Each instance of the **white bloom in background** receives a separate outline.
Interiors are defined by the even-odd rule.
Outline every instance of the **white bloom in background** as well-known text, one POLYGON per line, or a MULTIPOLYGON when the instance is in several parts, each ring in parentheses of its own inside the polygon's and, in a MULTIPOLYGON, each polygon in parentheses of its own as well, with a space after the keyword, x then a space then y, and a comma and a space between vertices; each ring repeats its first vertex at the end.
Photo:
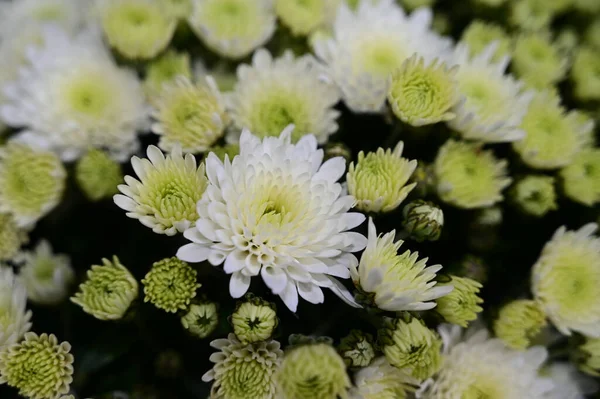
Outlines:
POLYGON ((567 362, 557 362, 545 367, 542 371, 542 375, 546 376, 551 379, 554 385, 553 389, 544 396, 544 399, 585 399, 587 394, 595 393, 598 389, 598 384, 593 378, 584 375, 579 372, 575 366, 567 362))
POLYGON ((314 134, 320 144, 325 143, 330 135, 336 132, 338 128, 336 120, 340 113, 333 108, 339 100, 339 91, 324 74, 323 69, 310 54, 296 59, 291 51, 287 51, 279 58, 274 59, 266 49, 260 49, 254 54, 251 65, 240 65, 237 71, 238 80, 232 93, 227 94, 228 107, 236 128, 229 141, 237 141, 241 130, 246 128, 259 137, 278 136, 284 128, 291 124, 295 125, 292 137, 294 142, 306 134, 314 134))
POLYGON ((600 337, 600 296, 597 291, 600 284, 600 238, 593 235, 599 227, 594 223, 590 223, 575 231, 568 231, 564 226, 558 229, 544 247, 539 258, 532 270, 532 291, 534 296, 547 316, 561 333, 568 335, 575 331, 591 337, 600 337))
POLYGON ((504 72, 510 61, 510 56, 503 56, 499 62, 492 61, 498 43, 492 43, 476 56, 471 58, 469 47, 463 43, 456 46, 451 63, 459 66, 456 75, 459 93, 464 97, 464 101, 459 102, 453 110, 457 117, 447 122, 449 126, 460 133, 463 138, 485 142, 508 142, 520 140, 525 136, 525 132, 520 128, 520 124, 527 111, 529 103, 533 96, 533 91, 523 92, 523 84, 504 72))
POLYGON ((429 8, 421 8, 407 17, 400 7, 391 0, 382 0, 377 2, 365 1, 360 2, 357 9, 353 12, 345 2, 340 7, 333 28, 333 38, 318 38, 314 44, 316 55, 328 65, 330 73, 342 92, 342 96, 347 106, 354 112, 381 112, 385 104, 391 73, 402 66, 403 62, 416 53, 424 57, 427 62, 437 57, 444 58, 449 50, 452 41, 442 38, 429 29, 433 15, 429 8))
POLYGON ((189 25, 199 38, 212 50, 221 56, 233 59, 243 58, 268 41, 275 31, 276 23, 273 0, 193 0, 193 10, 188 19, 189 25))
POLYGON ((227 156, 222 163, 214 153, 210 153, 206 161, 206 168, 209 184, 197 207, 199 218, 195 227, 185 231, 184 236, 193 242, 180 248, 177 255, 180 259, 191 262, 207 261, 216 266, 224 262, 224 271, 232 276, 230 282, 230 295, 237 299, 247 292, 252 277, 260 275, 275 295, 279 295, 289 309, 296 312, 299 296, 312 303, 322 303, 325 299, 321 288, 329 288, 348 303, 355 305, 351 295, 335 277, 350 278, 349 268, 357 265, 357 258, 351 253, 364 249, 367 239, 361 234, 347 231, 362 223, 365 218, 362 214, 349 212, 356 199, 348 195, 337 181, 345 173, 345 160, 341 157, 333 158, 323 163, 323 150, 317 148, 317 139, 312 135, 306 135, 295 144, 291 144, 292 126, 288 126, 279 137, 266 137, 262 141, 247 130, 242 133, 240 140, 240 153, 230 161, 227 156))
POLYGON ((42 144, 59 153, 64 160, 74 160, 93 147, 106 149, 117 159, 123 161, 138 147, 137 132, 148 127, 148 111, 144 103, 144 94, 135 72, 119 68, 96 36, 88 32, 73 39, 57 29, 46 29, 46 41, 43 47, 28 52, 30 65, 21 69, 19 80, 3 88, 8 101, 0 107, 0 114, 9 126, 30 129, 21 135, 20 140, 30 143, 42 144))
POLYGON ((5 348, 18 342, 31 327, 31 311, 26 311, 27 294, 25 288, 22 283, 14 274, 11 268, 0 265, 0 352, 5 348))
POLYGON ((19 273, 27 292, 27 296, 32 302, 44 305, 53 305, 60 302, 67 297, 69 286, 75 278, 75 274, 71 266, 70 260, 68 256, 63 254, 54 254, 50 242, 43 240, 39 242, 34 250, 25 252, 22 256, 22 266, 19 273))

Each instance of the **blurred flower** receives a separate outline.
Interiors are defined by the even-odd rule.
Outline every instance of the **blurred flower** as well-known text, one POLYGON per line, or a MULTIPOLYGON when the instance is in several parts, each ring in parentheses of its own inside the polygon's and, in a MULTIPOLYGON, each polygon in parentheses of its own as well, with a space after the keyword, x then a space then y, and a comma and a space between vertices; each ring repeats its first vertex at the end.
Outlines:
POLYGON ((7 213, 12 216, 17 226, 27 228, 34 226, 37 221, 57 206, 61 199, 65 188, 66 172, 60 160, 52 153, 12 141, 5 146, 0 147, 0 212, 7 213))
POLYGON ((388 100, 395 115, 404 122, 413 126, 421 126, 451 120, 456 115, 450 111, 460 98, 454 77, 457 68, 449 68, 442 62, 437 59, 428 64, 420 57, 414 55, 403 63, 401 67, 392 73, 390 86, 388 90, 388 100))
POLYGON ((337 353, 333 347, 325 343, 314 343, 298 346, 286 352, 281 365, 277 372, 278 392, 282 399, 305 399, 346 397, 347 391, 351 384, 350 380, 346 372, 346 367, 343 360, 337 353))
POLYGON ((523 0, 519 1, 511 1, 510 5, 508 21, 519 30, 528 31, 539 31, 548 28, 551 23, 555 13, 555 11, 548 5, 552 2, 545 0, 523 0))
POLYGON ((221 162, 225 162, 225 155, 231 160, 240 153, 240 149, 239 144, 225 144, 227 145, 211 147, 207 152, 211 152, 215 154, 221 162))
POLYGON ((164 85, 162 91, 153 101, 155 109, 152 115, 156 121, 152 126, 152 131, 160 136, 159 147, 164 150, 171 151, 177 146, 181 146, 183 151, 193 153, 204 152, 222 136, 227 123, 227 117, 223 100, 215 82, 208 77, 205 83, 199 84, 193 84, 187 77, 177 76, 173 83, 164 85))
POLYGON ((100 7, 102 29, 106 38, 110 45, 126 58, 146 60, 154 57, 167 47, 175 31, 177 22, 174 16, 168 9, 166 2, 150 0, 103 0, 100 7))
POLYGON ((276 25, 276 18, 273 8, 273 0, 193 0, 194 8, 187 21, 196 34, 204 43, 208 47, 219 55, 227 58, 238 59, 245 57, 268 41, 274 33, 276 25))
POLYGON ((111 159, 107 153, 103 151, 93 149, 77 161, 75 168, 75 177, 79 187, 90 201, 97 201, 111 197, 119 191, 117 187, 123 180, 123 175, 120 164, 111 159))
POLYGON ((251 65, 242 64, 237 71, 238 81, 233 90, 227 97, 228 105, 235 129, 229 139, 233 141, 239 141, 239 132, 246 128, 259 137, 278 136, 290 123, 295 126, 292 136, 294 142, 307 134, 314 134, 320 144, 325 143, 330 135, 336 132, 338 128, 336 120, 340 113, 333 108, 340 98, 337 89, 324 74, 322 69, 313 57, 308 55, 297 58, 288 50, 279 58, 274 59, 266 49, 260 49, 254 54, 251 65))
POLYGON ((507 0, 475 0, 475 2, 481 5, 488 7, 496 8, 502 6, 505 2, 506 4, 507 0))
POLYGON ((550 241, 546 243, 539 258, 533 267, 532 274, 532 291, 537 302, 558 330, 565 335, 570 335, 573 330, 592 337, 600 337, 600 298, 597 294, 597 288, 600 284, 600 239, 593 235, 599 226, 591 222, 576 231, 567 231, 564 226, 557 230, 550 241))
POLYGON ((511 189, 511 193, 512 199, 518 208, 525 213, 533 216, 540 217, 548 213, 549 211, 556 210, 558 206, 556 202, 557 197, 555 187, 555 178, 551 176, 535 175, 527 175, 515 183, 511 189))
POLYGON ((600 202, 600 149, 594 148, 592 149, 584 149, 576 156, 572 163, 563 168, 559 174, 562 180, 564 192, 570 199, 588 206, 592 206, 600 202))
POLYGON ((246 299, 242 302, 238 302, 236 308, 231 317, 230 321, 233 327, 236 337, 243 343, 249 343, 268 340, 273 334, 278 322, 275 305, 258 297, 247 295, 246 299))
POLYGON ((181 317, 181 322, 184 328, 193 335, 199 338, 206 338, 215 330, 218 324, 218 312, 216 303, 208 301, 201 301, 198 303, 192 303, 189 307, 186 314, 181 317))
POLYGON ((593 376, 598 377, 600 376, 600 338, 585 338, 584 343, 577 348, 578 352, 580 353, 578 361, 578 365, 581 370, 586 373, 593 376))
POLYGON ((403 215, 404 219, 403 224, 404 229, 409 233, 410 237, 418 242, 426 240, 431 241, 435 241, 439 239, 444 223, 444 215, 442 210, 434 203, 421 200, 415 200, 406 205, 403 210, 403 215))
POLYGON ((489 267, 482 258, 476 256, 471 254, 466 254, 458 263, 457 267, 458 275, 460 276, 469 278, 483 284, 487 281, 487 277, 489 267))
POLYGON ((20 395, 33 399, 44 399, 55 398, 62 394, 68 393, 70 385, 73 380, 73 368, 74 356, 70 354, 71 346, 68 342, 58 343, 57 336, 44 334, 38 335, 31 332, 25 334, 24 340, 12 346, 0 353, 0 383, 4 383, 19 390, 20 395))
POLYGON ((370 366, 362 368, 354 374, 355 387, 352 389, 350 397, 354 399, 404 399, 408 398, 409 393, 414 391, 419 381, 395 367, 391 366, 385 357, 377 357, 370 366))
POLYGON ((45 240, 41 240, 37 245, 33 251, 26 251, 23 255, 22 261, 23 263, 19 274, 23 282, 27 292, 28 299, 35 303, 46 305, 54 305, 62 301, 67 297, 70 286, 75 278, 75 274, 68 256, 63 254, 54 254, 50 243, 45 240))
POLYGON ((3 41, 12 39, 14 34, 25 26, 30 29, 47 24, 53 24, 71 33, 73 33, 80 29, 89 16, 90 7, 89 2, 84 2, 77 0, 20 0, 3 2, 0 6, 0 37, 3 41))
POLYGON ((600 12, 600 4, 595 0, 573 0, 574 6, 576 9, 585 12, 592 13, 596 13, 600 12))
POLYGON ((351 150, 348 146, 343 143, 339 142, 329 142, 324 148, 324 161, 337 157, 343 157, 347 164, 352 160, 352 154, 351 150))
POLYGON ((487 207, 503 200, 502 191, 513 181, 507 175, 507 162, 496 158, 490 150, 482 150, 480 145, 457 141, 450 139, 440 148, 434 163, 434 169, 437 180, 437 191, 439 196, 443 201, 458 207, 467 209, 487 207))
POLYGON ((495 50, 492 56, 492 60, 499 63, 503 57, 512 55, 511 42, 510 37, 503 27, 494 23, 486 22, 475 18, 467 27, 463 32, 460 41, 468 46, 472 57, 480 54, 492 43, 497 42, 495 50))
POLYGON ((28 236, 27 231, 17 226, 12 215, 0 213, 0 262, 12 260, 19 252, 22 245, 27 243, 29 239, 28 236))
POLYGON ((511 67, 517 76, 530 86, 539 89, 543 89, 548 86, 556 83, 563 79, 567 71, 568 60, 551 41, 548 34, 537 33, 521 34, 516 38, 511 67))
POLYGON ((288 27, 295 36, 306 36, 319 28, 328 26, 334 19, 341 0, 316 0, 307 2, 302 0, 275 0, 275 10, 282 24, 288 27))
POLYGON ((291 144, 291 126, 279 138, 268 137, 261 140, 247 131, 242 133, 240 141, 240 154, 231 161, 221 162, 214 153, 209 153, 206 163, 209 186, 197 207, 200 218, 195 227, 186 231, 184 237, 193 242, 180 248, 176 254, 180 259, 192 262, 208 261, 216 266, 224 262, 225 273, 232 274, 229 289, 232 297, 239 298, 247 292, 252 277, 260 274, 273 293, 279 296, 290 310, 297 311, 298 295, 312 303, 322 303, 324 299, 322 287, 330 289, 348 303, 355 305, 351 295, 343 285, 333 277, 349 278, 349 268, 358 263, 352 252, 360 251, 366 246, 366 239, 363 235, 349 231, 364 221, 364 215, 348 212, 355 200, 343 192, 340 184, 336 182, 345 172, 345 161, 339 157, 330 160, 321 165, 324 151, 317 149, 317 139, 311 135, 304 136, 297 144, 291 144))
POLYGON ((147 151, 148 159, 141 159, 135 156, 130 160, 139 181, 130 176, 125 177, 126 184, 117 186, 122 194, 118 194, 113 197, 116 205, 127 211, 126 215, 131 218, 137 219, 158 234, 174 235, 178 232, 182 232, 194 225, 197 218, 196 204, 202 197, 208 182, 206 177, 204 164, 197 165, 196 160, 192 154, 187 154, 183 157, 181 148, 176 146, 171 153, 166 156, 155 146, 148 146, 147 151))
POLYGON ((600 50, 600 18, 595 18, 588 26, 585 33, 585 38, 586 44, 596 48, 598 50, 600 50))
POLYGON ((449 276, 449 281, 438 282, 439 287, 451 286, 455 288, 450 293, 440 298, 436 299, 436 312, 440 314, 449 323, 459 325, 465 329, 470 321, 476 320, 479 314, 483 309, 480 305, 484 302, 478 295, 483 285, 477 281, 466 277, 449 276))
POLYGON ((436 273, 442 269, 441 265, 426 266, 428 258, 418 259, 418 252, 412 253, 408 250, 400 255, 396 252, 403 243, 402 239, 394 243, 395 230, 382 236, 377 234, 375 226, 370 217, 368 227, 368 244, 362 255, 358 269, 351 268, 351 273, 354 283, 359 289, 359 293, 380 309, 388 311, 418 311, 431 309, 436 306, 433 300, 447 294, 452 291, 452 287, 435 287, 435 281, 436 273))
POLYGON ((193 9, 193 0, 164 0, 166 4, 166 11, 170 13, 171 15, 179 20, 186 20, 191 13, 193 9))
POLYGON ((221 351, 211 355, 210 360, 215 364, 211 370, 201 377, 204 382, 214 381, 211 390, 211 397, 233 399, 244 399, 248 398, 267 399, 275 398, 276 385, 275 380, 275 373, 280 364, 283 352, 280 348, 280 343, 274 340, 254 343, 246 345, 239 342, 233 334, 229 334, 227 339, 218 339, 211 342, 211 346, 221 351))
POLYGON ((144 83, 144 89, 151 102, 160 95, 164 85, 174 82, 177 77, 181 76, 185 78, 192 79, 192 73, 190 55, 186 52, 177 52, 173 50, 168 50, 162 55, 147 64, 144 83))
POLYGON ((409 180, 410 183, 416 183, 416 186, 414 190, 414 194, 419 198, 423 198, 435 192, 436 188, 436 184, 435 177, 432 165, 426 163, 419 160, 417 167, 409 180))
POLYGON ((421 7, 432 7, 436 1, 437 0, 400 0, 399 3, 405 8, 412 11, 421 7))
POLYGON ((175 257, 164 259, 153 264, 151 269, 146 275, 142 281, 145 295, 144 302, 150 302, 158 308, 173 313, 179 310, 187 310, 191 301, 196 295, 196 290, 202 286, 197 281, 197 271, 192 268, 189 264, 180 260, 175 257))
POLYGON ((14 275, 12 268, 0 265, 0 354, 8 347, 20 341, 24 334, 30 330, 31 326, 30 320, 32 315, 31 311, 26 311, 27 293, 22 281, 14 275))
POLYGON ((338 347, 338 352, 348 367, 365 367, 370 365, 376 354, 373 337, 371 334, 365 333, 359 330, 352 330, 349 335, 342 338, 338 347))
POLYGON ((138 297, 138 284, 136 280, 126 268, 121 264, 116 256, 113 256, 113 261, 111 262, 107 259, 102 259, 103 265, 94 265, 87 272, 87 280, 79 285, 79 291, 71 298, 71 302, 81 306, 84 311, 98 319, 103 320, 117 320, 122 318, 132 303, 138 297))
POLYGON ((427 328, 422 321, 416 318, 412 318, 406 321, 399 318, 398 319, 388 320, 383 329, 378 332, 378 339, 387 360, 391 365, 397 368, 421 382, 433 376, 440 368, 442 359, 441 354, 442 341, 437 333, 427 328))
POLYGON ((554 385, 552 391, 544 396, 544 399, 586 399, 586 395, 594 393, 598 391, 598 383, 593 379, 580 374, 574 366, 566 362, 555 362, 541 369, 541 374, 551 379, 554 385))
POLYGON ((364 152, 359 152, 357 163, 351 162, 346 177, 349 193, 356 198, 356 208, 364 212, 388 212, 396 209, 416 185, 416 183, 406 184, 417 166, 417 161, 401 157, 405 145, 400 141, 393 150, 380 148, 375 152, 370 152, 365 156, 364 152))
POLYGON ((459 65, 456 75, 459 93, 466 98, 457 104, 453 110, 457 117, 448 122, 449 126, 460 133, 463 138, 485 142, 509 142, 521 140, 526 134, 518 127, 527 111, 528 104, 531 100, 532 92, 522 92, 522 83, 515 80, 512 76, 504 74, 510 60, 508 55, 497 62, 491 60, 498 46, 497 42, 489 45, 477 55, 471 58, 469 46, 459 43, 454 52, 452 65, 459 65))
POLYGON ((499 338, 509 347, 514 349, 523 350, 529 347, 531 343, 546 325, 546 317, 543 311, 535 301, 531 300, 514 300, 501 308, 493 326, 495 335, 499 338))
POLYGON ((586 46, 580 46, 576 52, 571 71, 571 79, 574 85, 574 95, 580 100, 587 101, 600 99, 600 71, 600 52, 593 48, 586 46))

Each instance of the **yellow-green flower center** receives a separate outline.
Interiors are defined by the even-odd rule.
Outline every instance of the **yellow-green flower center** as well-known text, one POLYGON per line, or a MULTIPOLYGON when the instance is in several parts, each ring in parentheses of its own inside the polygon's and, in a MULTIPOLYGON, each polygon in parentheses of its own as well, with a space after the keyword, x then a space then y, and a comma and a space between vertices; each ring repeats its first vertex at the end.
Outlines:
POLYGON ((362 71, 369 73, 381 78, 387 77, 395 70, 401 66, 408 56, 403 49, 399 50, 397 40, 393 39, 387 41, 385 37, 375 37, 371 40, 366 40, 360 45, 359 50, 360 55, 357 61, 362 71))

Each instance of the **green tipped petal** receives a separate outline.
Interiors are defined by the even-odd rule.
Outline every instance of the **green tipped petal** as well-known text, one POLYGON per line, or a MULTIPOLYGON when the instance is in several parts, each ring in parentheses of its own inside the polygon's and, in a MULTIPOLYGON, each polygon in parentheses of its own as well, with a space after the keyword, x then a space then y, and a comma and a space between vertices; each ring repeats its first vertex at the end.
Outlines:
POLYGON ((145 295, 144 302, 150 302, 160 309, 173 313, 179 310, 187 310, 191 301, 196 295, 196 290, 202 285, 197 282, 197 272, 187 263, 182 261, 175 257, 171 257, 155 263, 142 281, 145 295))

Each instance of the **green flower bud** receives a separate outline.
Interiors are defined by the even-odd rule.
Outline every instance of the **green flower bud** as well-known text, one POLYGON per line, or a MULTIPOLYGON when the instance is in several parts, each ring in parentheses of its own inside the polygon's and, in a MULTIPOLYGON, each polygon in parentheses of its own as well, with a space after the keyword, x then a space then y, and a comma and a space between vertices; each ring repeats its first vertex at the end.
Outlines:
POLYGON ((179 310, 187 310, 191 301, 196 295, 196 290, 202 286, 197 281, 197 271, 192 268, 189 264, 174 257, 170 257, 154 263, 151 269, 142 281, 145 295, 144 302, 150 302, 160 309, 173 313, 179 310))
POLYGON ((549 27, 555 11, 548 7, 547 0, 522 0, 511 2, 509 19, 512 25, 524 31, 539 31, 549 27))
POLYGON ((580 370, 588 374, 596 377, 600 377, 600 338, 591 338, 585 338, 585 342, 577 348, 576 362, 580 370))
POLYGON ((189 307, 186 314, 181 317, 181 322, 184 328, 190 332, 193 335, 199 338, 206 338, 214 331, 218 324, 218 312, 216 303, 207 301, 202 301, 198 303, 192 303, 189 307))
POLYGON ((440 298, 436 299, 437 306, 435 309, 448 323, 457 324, 464 328, 468 327, 468 322, 475 320, 479 314, 483 309, 480 305, 484 301, 477 295, 482 287, 480 283, 469 278, 464 277, 450 276, 450 280, 446 282, 438 282, 438 286, 452 286, 455 288, 450 293, 440 298))
POLYGON ((107 259, 102 259, 103 265, 93 265, 87 273, 87 280, 79 286, 79 291, 71 299, 72 302, 82 307, 85 312, 101 320, 116 320, 122 318, 131 304, 138 297, 138 283, 126 268, 121 264, 116 256, 113 256, 113 261, 111 262, 107 259))
POLYGON ((532 339, 534 339, 547 324, 545 314, 535 301, 531 300, 515 300, 502 307, 493 325, 494 333, 509 347, 522 350, 529 347, 532 339))
POLYGON ((573 162, 560 171, 560 177, 561 177, 565 194, 572 200, 588 206, 592 206, 600 202, 600 149, 594 148, 592 149, 585 149, 579 153, 573 162))
POLYGON ((375 357, 375 353, 373 337, 372 335, 358 330, 352 330, 349 335, 348 335, 342 339, 338 348, 338 352, 342 357, 347 366, 352 367, 367 367, 375 357))
POLYGON ((282 24, 288 27, 294 36, 306 36, 320 27, 330 24, 334 18, 341 0, 314 0, 310 1, 298 0, 275 0, 275 11, 282 24))
POLYGON ((515 183, 511 190, 511 196, 512 200, 519 208, 523 212, 537 217, 541 217, 550 211, 557 209, 556 194, 554 184, 555 178, 550 176, 541 176, 529 175, 515 183))
POLYGON ((18 253, 21 246, 27 243, 29 239, 26 231, 16 225, 14 218, 9 214, 0 213, 0 261, 8 261, 14 258, 18 253))
POLYGON ((571 79, 574 84, 574 92, 576 97, 580 100, 587 101, 600 99, 600 52, 593 48, 588 46, 581 46, 576 53, 571 71, 571 79))
POLYGON ((179 76, 190 79, 192 78, 192 71, 189 53, 178 53, 172 50, 170 50, 165 53, 148 64, 144 84, 144 88, 148 97, 152 102, 153 97, 160 95, 164 85, 171 83, 179 76))
POLYGON ((421 200, 417 200, 410 203, 404 207, 403 212, 404 220, 403 225, 405 229, 410 235, 410 237, 419 242, 426 241, 435 241, 439 239, 444 222, 444 218, 443 211, 433 203, 421 200))
POLYGON ((238 302, 235 310, 231 317, 230 321, 237 337, 242 343, 250 343, 260 341, 264 341, 270 338, 278 324, 275 305, 252 295, 247 295, 245 301, 238 302))
POLYGON ((123 182, 123 175, 120 164, 111 159, 105 152, 98 150, 92 150, 77 161, 75 168, 75 178, 80 188, 89 200, 96 201, 113 196, 118 192, 117 186, 123 182))

